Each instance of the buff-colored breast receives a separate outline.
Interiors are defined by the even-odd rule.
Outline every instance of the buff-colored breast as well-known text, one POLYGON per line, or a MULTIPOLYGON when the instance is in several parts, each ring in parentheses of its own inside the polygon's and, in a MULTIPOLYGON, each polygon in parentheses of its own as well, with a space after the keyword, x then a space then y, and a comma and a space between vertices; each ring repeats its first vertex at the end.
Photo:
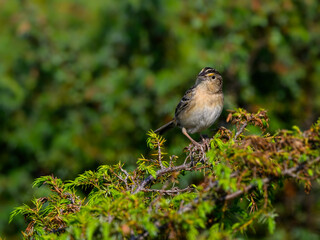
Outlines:
POLYGON ((189 133, 193 133, 200 132, 210 127, 217 119, 220 115, 222 111, 223 107, 223 96, 222 92, 214 92, 212 88, 210 90, 210 86, 204 84, 200 84, 197 88, 193 97, 190 101, 189 106, 178 116, 176 120, 181 127, 185 127, 189 133))

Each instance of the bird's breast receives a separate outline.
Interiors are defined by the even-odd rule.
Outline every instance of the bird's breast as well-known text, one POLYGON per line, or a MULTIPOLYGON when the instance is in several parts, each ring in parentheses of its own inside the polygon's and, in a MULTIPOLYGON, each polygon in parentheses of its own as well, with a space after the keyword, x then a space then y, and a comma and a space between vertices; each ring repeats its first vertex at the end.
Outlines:
POLYGON ((195 95, 191 102, 189 107, 184 112, 178 120, 180 126, 185 127, 189 133, 193 133, 200 132, 206 129, 212 125, 217 119, 220 115, 222 111, 223 107, 223 93, 215 94, 210 93, 203 91, 198 91, 195 95))

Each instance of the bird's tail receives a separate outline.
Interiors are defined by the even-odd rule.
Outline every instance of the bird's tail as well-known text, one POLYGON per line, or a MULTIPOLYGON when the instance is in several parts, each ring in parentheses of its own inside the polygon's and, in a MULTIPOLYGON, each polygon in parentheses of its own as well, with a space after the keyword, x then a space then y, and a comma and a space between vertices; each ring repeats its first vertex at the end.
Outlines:
POLYGON ((168 130, 176 126, 175 121, 174 119, 172 120, 166 124, 162 126, 153 132, 157 133, 161 135, 168 130))

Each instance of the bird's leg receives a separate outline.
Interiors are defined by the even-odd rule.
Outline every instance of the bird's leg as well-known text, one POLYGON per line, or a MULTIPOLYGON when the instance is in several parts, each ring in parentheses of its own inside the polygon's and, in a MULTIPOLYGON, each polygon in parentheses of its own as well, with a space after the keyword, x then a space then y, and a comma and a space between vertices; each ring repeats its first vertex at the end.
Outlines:
POLYGON ((185 128, 183 126, 182 131, 182 133, 195 145, 199 147, 202 147, 201 144, 200 144, 197 142, 192 138, 191 137, 187 132, 185 128))

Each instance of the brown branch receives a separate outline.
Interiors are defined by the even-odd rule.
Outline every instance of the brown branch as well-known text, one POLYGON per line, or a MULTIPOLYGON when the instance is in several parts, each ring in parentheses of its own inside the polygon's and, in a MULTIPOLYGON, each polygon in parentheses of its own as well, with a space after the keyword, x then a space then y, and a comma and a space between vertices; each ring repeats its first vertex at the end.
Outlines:
POLYGON ((124 178, 115 172, 116 171, 110 170, 115 176, 123 182, 125 183, 126 189, 127 190, 129 190, 129 187, 127 182, 127 178, 128 177, 124 178))
POLYGON ((158 145, 157 143, 158 147, 158 161, 161 169, 164 169, 165 168, 162 163, 162 155, 160 142, 158 140, 158 145))
POLYGON ((189 163, 173 167, 164 168, 157 171, 156 174, 156 178, 155 178, 151 175, 150 175, 142 181, 140 185, 133 191, 133 194, 135 194, 145 189, 145 186, 152 182, 159 177, 167 173, 168 173, 185 170, 187 171, 194 170, 194 168, 192 168, 192 162, 189 163))
POLYGON ((239 136, 245 129, 248 124, 248 121, 246 121, 240 128, 236 133, 233 140, 236 140, 239 136))
POLYGON ((168 190, 160 189, 144 189, 141 191, 148 192, 156 192, 161 194, 174 195, 178 194, 179 193, 191 191, 194 189, 192 187, 188 186, 187 188, 181 189, 180 189, 176 187, 168 190))
MULTIPOLYGON (((124 181, 125 185, 126 185, 126 189, 129 190, 129 188, 127 180, 128 178, 131 179, 130 176, 126 170, 121 167, 121 165, 119 165, 119 169, 127 176, 123 179, 119 176, 121 175, 117 176, 121 179, 120 180, 124 181)), ((132 182, 135 184, 135 183, 133 180, 132 182)))
POLYGON ((175 157, 175 155, 174 155, 170 156, 169 168, 170 167, 172 167, 173 161, 173 160, 175 157))

